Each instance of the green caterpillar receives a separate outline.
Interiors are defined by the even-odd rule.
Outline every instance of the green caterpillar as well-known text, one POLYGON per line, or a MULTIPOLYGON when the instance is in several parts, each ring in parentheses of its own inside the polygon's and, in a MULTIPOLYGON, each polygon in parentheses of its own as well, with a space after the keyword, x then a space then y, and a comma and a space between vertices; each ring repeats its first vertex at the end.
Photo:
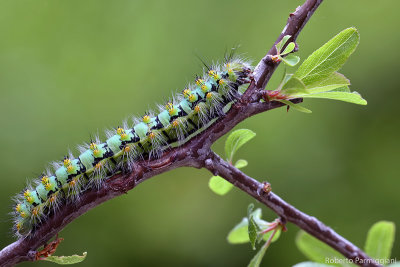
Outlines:
POLYGON ((46 218, 57 212, 60 205, 69 203, 77 198, 85 189, 101 186, 103 180, 119 171, 127 171, 132 170, 135 160, 143 158, 156 158, 168 147, 180 146, 201 130, 209 126, 228 111, 232 104, 251 81, 252 67, 245 60, 231 55, 223 64, 207 67, 207 72, 201 77, 197 77, 194 84, 190 84, 177 98, 161 108, 157 115, 149 113, 145 114, 141 120, 135 120, 133 126, 123 125, 106 134, 108 138, 103 144, 97 139, 80 148, 81 153, 76 159, 71 155, 67 157, 60 163, 54 163, 54 173, 48 171, 29 187, 16 197, 16 204, 14 212, 14 225, 16 236, 24 236, 33 235, 35 231, 46 218))

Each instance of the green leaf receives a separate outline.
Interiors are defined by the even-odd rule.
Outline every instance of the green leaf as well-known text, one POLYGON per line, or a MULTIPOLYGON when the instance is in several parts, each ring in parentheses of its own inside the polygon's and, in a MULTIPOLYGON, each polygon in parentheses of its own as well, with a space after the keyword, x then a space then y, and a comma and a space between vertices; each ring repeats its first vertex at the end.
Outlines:
POLYGON ((233 184, 232 184, 221 177, 219 176, 212 176, 209 181, 209 188, 215 193, 222 196, 223 195, 227 194, 228 192, 232 190, 233 186, 233 184))
POLYGON ((82 256, 78 255, 66 256, 50 256, 42 260, 53 262, 58 264, 63 265, 75 264, 81 262, 86 259, 87 253, 88 252, 84 252, 82 256))
MULTIPOLYGON (((280 229, 278 230, 277 230, 274 236, 271 241, 272 242, 274 242, 278 240, 281 234, 281 229, 280 229)), ((267 241, 271 235, 272 235, 273 231, 271 231, 269 232, 265 234, 264 233, 263 240, 267 241)), ((266 228, 265 229, 261 229, 261 230, 265 230, 266 228)))
POLYGON ((338 88, 344 88, 342 87, 348 88, 348 85, 350 85, 350 81, 343 75, 339 73, 335 72, 330 75, 330 76, 323 80, 314 82, 308 86, 307 85, 307 89, 310 94, 324 92, 330 91, 334 90, 338 88))
POLYGON ((295 104, 290 101, 286 100, 278 100, 281 102, 298 111, 305 113, 312 113, 312 111, 304 107, 299 105, 300 104, 295 104))
POLYGON ((294 267, 329 267, 332 265, 328 265, 314 262, 303 262, 299 263, 293 266, 294 267))
MULTIPOLYGON (((292 78, 293 74, 288 74, 284 73, 286 74, 284 75, 282 80, 282 84, 285 84, 292 78)), ((286 67, 285 70, 286 72, 286 67)))
POLYGON ((276 44, 277 51, 278 55, 281 50, 283 46, 284 46, 291 36, 289 35, 287 35, 283 37, 281 41, 276 44))
POLYGON ((317 81, 322 80, 330 76, 334 72, 341 68, 348 58, 355 50, 359 42, 359 32, 354 28, 348 28, 338 34, 308 57, 298 69, 295 73, 294 76, 302 80, 306 86, 317 81))
POLYGON ((344 87, 339 87, 331 90, 328 92, 346 92, 351 93, 351 92, 348 86, 342 86, 344 87))
POLYGON ((292 67, 296 65, 297 65, 300 60, 300 58, 298 56, 294 55, 290 54, 292 55, 289 55, 285 57, 281 58, 284 63, 292 67))
POLYGON ((346 102, 355 103, 353 104, 367 105, 367 101, 366 100, 362 98, 360 94, 356 92, 338 92, 332 91, 330 92, 324 92, 315 94, 311 94, 303 95, 300 97, 307 98, 320 98, 338 100, 346 102))
POLYGON ((234 227, 229 233, 227 239, 229 243, 234 244, 240 244, 249 242, 248 225, 248 220, 247 218, 243 218, 241 222, 234 227))
POLYGON ((248 164, 248 162, 247 161, 243 159, 239 159, 235 164, 234 166, 239 169, 242 168, 246 167, 248 164))
POLYGON ((266 244, 264 244, 257 253, 252 259, 249 264, 248 267, 256 267, 260 266, 260 264, 268 248, 268 245, 266 244))
POLYGON ((285 55, 291 53, 295 48, 295 44, 294 42, 290 42, 286 47, 282 53, 279 54, 281 55, 285 55))
POLYGON ((381 221, 376 223, 372 226, 368 232, 367 238, 365 246, 365 251, 368 255, 374 259, 381 260, 385 260, 390 258, 392 248, 395 236, 395 224, 392 222, 385 221, 381 221))
POLYGON ((237 150, 247 142, 253 138, 254 138, 256 134, 252 131, 247 129, 240 129, 231 133, 228 137, 225 143, 225 150, 226 156, 229 162, 232 162, 233 157, 237 150))
POLYGON ((281 93, 289 96, 299 94, 307 94, 309 93, 306 87, 302 81, 297 78, 293 77, 292 77, 284 84, 281 90, 281 93))
POLYGON ((344 264, 334 263, 330 265, 339 266, 353 266, 355 265, 350 265, 346 262, 344 257, 338 252, 324 243, 303 231, 299 231, 295 241, 298 248, 307 258, 313 261, 321 263, 325 263, 329 260, 334 260, 335 258, 339 260, 343 260, 344 264))

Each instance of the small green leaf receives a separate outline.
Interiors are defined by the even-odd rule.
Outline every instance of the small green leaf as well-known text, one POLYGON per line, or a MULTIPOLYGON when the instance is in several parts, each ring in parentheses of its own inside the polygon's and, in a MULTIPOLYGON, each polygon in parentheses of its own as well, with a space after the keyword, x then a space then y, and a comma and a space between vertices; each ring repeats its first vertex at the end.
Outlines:
MULTIPOLYGON (((248 231, 248 218, 243 218, 241 222, 234 227, 229 233, 227 239, 229 243, 234 244, 241 244, 250 242, 248 231)), ((248 217, 252 216, 254 220, 254 222, 258 225, 261 230, 261 231, 267 229, 270 225, 270 223, 261 219, 262 213, 261 209, 257 207, 257 209, 248 213, 248 217)), ((272 240, 272 242, 274 242, 279 239, 281 230, 278 230, 272 240)), ((267 241, 270 236, 273 232, 269 232, 263 236, 263 240, 267 241)), ((252 210, 250 206, 248 207, 252 210)))
POLYGON ((368 232, 367 238, 365 246, 365 251, 368 255, 374 259, 381 260, 386 260, 390 258, 392 248, 395 236, 395 224, 392 222, 385 221, 381 221, 376 223, 372 226, 368 232))
POLYGON ((277 51, 278 55, 281 50, 283 46, 284 46, 291 36, 289 35, 287 35, 283 37, 281 41, 276 44, 277 51))
POLYGON ((329 92, 324 92, 315 94, 311 94, 303 95, 300 97, 307 98, 318 98, 329 99, 338 100, 351 103, 363 105, 367 105, 367 101, 366 100, 362 98, 360 94, 356 92, 350 92, 352 93, 346 92, 338 92, 333 91, 329 92))
POLYGON ((252 259, 249 264, 248 267, 259 267, 262 260, 268 248, 268 245, 266 244, 264 244, 257 253, 252 259))
POLYGON ((209 188, 215 193, 222 196, 223 195, 227 194, 228 192, 232 190, 233 186, 233 184, 232 184, 221 177, 219 176, 212 176, 209 181, 209 188))
POLYGON ((254 250, 256 249, 255 244, 259 237, 258 233, 260 230, 259 226, 256 223, 252 215, 251 215, 248 220, 248 233, 249 239, 253 249, 254 250))
POLYGON ((50 256, 42 260, 53 262, 58 264, 63 265, 75 264, 81 262, 86 259, 87 253, 88 252, 84 252, 82 256, 78 255, 66 256, 50 256))
POLYGON ((293 266, 294 267, 329 267, 332 265, 328 265, 314 262, 303 262, 299 263, 293 266))
POLYGON ((260 227, 257 225, 254 219, 255 218, 261 218, 261 209, 257 209, 257 210, 253 212, 254 206, 254 204, 252 203, 250 204, 249 205, 247 210, 248 228, 248 234, 250 242, 254 251, 255 247, 255 244, 258 238, 258 232, 260 231, 260 227))
POLYGON ((254 138, 256 134, 252 131, 247 129, 240 129, 231 133, 228 137, 225 143, 225 150, 226 156, 229 162, 232 162, 233 157, 237 150, 247 142, 253 138, 254 138))
POLYGON ((239 169, 242 168, 246 167, 248 164, 248 162, 247 161, 243 159, 239 159, 235 164, 234 166, 239 169))
MULTIPOLYGON (((299 231, 295 241, 298 248, 307 258, 313 261, 321 263, 325 263, 329 260, 338 259, 343 259, 343 262, 345 262, 345 258, 338 252, 324 243, 303 231, 299 231)), ((338 263, 332 263, 332 265, 337 266, 345 266, 338 263)), ((350 265, 345 265, 348 266, 350 265)))
POLYGON ((309 93, 306 87, 302 81, 297 78, 293 77, 287 81, 283 86, 280 93, 288 96, 300 94, 307 94, 309 93))
POLYGON ((247 218, 243 218, 241 222, 234 227, 229 233, 227 239, 229 243, 234 244, 240 244, 249 242, 248 225, 248 220, 247 218))
POLYGON ((302 64, 295 73, 294 76, 302 80, 306 86, 317 81, 322 80, 329 76, 340 68, 346 62, 348 58, 355 50, 359 42, 359 32, 354 28, 348 28, 338 34, 308 57, 302 64))
POLYGON ((298 111, 305 113, 312 113, 312 111, 304 107, 299 105, 300 104, 295 104, 290 101, 286 100, 278 100, 281 102, 285 104, 298 111))
POLYGON ((291 54, 287 56, 282 58, 282 61, 286 64, 292 67, 298 64, 300 60, 300 57, 291 54))
POLYGON ((254 211, 253 212, 254 206, 254 204, 250 204, 248 207, 248 213, 247 218, 243 218, 241 222, 234 227, 229 233, 227 238, 229 243, 233 244, 237 244, 246 243, 250 241, 248 231, 248 217, 252 216, 257 223, 262 223, 266 224, 269 223, 262 220, 261 219, 262 212, 260 208, 259 208, 254 211))
POLYGON ((294 42, 290 42, 286 47, 282 53, 279 54, 284 55, 291 53, 295 48, 295 44, 294 42))
MULTIPOLYGON (((247 217, 249 218, 252 214, 254 208, 254 204, 252 203, 250 203, 247 209, 247 217)), ((260 215, 261 217, 261 212, 260 215)))

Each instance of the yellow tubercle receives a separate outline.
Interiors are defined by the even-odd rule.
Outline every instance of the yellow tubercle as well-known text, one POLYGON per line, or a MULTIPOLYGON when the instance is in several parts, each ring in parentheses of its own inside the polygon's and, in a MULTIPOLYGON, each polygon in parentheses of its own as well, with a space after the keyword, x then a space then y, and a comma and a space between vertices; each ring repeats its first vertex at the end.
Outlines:
POLYGON ((200 79, 196 79, 195 83, 197 84, 195 85, 201 85, 205 82, 203 80, 199 78, 200 79))
POLYGON ((117 134, 120 135, 124 134, 125 132, 123 128, 119 127, 117 129, 117 134))
POLYGON ((64 158, 64 159, 63 163, 65 167, 69 166, 71 164, 71 160, 68 158, 64 158))
POLYGON ((143 122, 145 123, 149 123, 150 121, 150 116, 149 115, 145 115, 144 117, 143 115, 143 122))
POLYGON ((200 110, 200 107, 201 106, 197 105, 194 107, 194 110, 197 114, 200 110))
POLYGON ((75 169, 73 165, 69 165, 67 168, 67 172, 70 173, 72 173, 74 170, 75 169))
POLYGON ((191 93, 191 90, 187 88, 183 90, 183 93, 184 97, 189 97, 191 93))
POLYGON ((169 102, 168 102, 166 106, 166 108, 169 114, 170 115, 172 116, 175 112, 175 108, 173 104, 169 102))
POLYGON ((174 120, 172 123, 173 127, 178 127, 180 123, 179 122, 178 120, 174 120))
POLYGON ((55 203, 57 198, 56 195, 57 194, 52 194, 49 199, 48 198, 49 203, 55 203))
POLYGON ((47 186, 45 185, 49 183, 49 177, 48 176, 44 176, 41 178, 41 183, 45 186, 47 186))
POLYGON ((73 179, 69 182, 69 186, 75 186, 77 182, 77 179, 73 179))
POLYGON ((39 215, 39 209, 40 208, 36 207, 32 209, 32 215, 36 217, 37 216, 39 215))
POLYGON ((210 92, 206 94, 206 98, 209 99, 213 98, 212 97, 212 93, 210 92))
POLYGON ((194 102, 196 100, 196 96, 193 94, 192 93, 189 97, 189 101, 192 102, 194 102))
POLYGON ((97 148, 97 144, 92 142, 90 145, 90 149, 92 150, 96 150, 97 148))
POLYGON ((24 192, 24 196, 27 202, 31 204, 33 203, 33 199, 29 190, 27 190, 24 192))
POLYGON ((94 157, 98 158, 99 157, 101 156, 100 151, 101 150, 96 149, 92 151, 94 152, 93 153, 94 157))

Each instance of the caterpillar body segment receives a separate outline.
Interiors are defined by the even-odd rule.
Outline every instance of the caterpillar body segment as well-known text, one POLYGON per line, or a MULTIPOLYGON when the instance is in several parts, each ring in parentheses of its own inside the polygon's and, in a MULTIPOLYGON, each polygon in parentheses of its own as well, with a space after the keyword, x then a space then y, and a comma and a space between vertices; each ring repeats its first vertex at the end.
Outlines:
POLYGON ((71 155, 64 158, 61 163, 54 163, 54 172, 47 172, 38 179, 33 186, 30 186, 17 196, 14 212, 14 225, 16 236, 32 236, 39 225, 63 206, 75 201, 85 189, 102 186, 102 181, 116 172, 133 170, 136 161, 145 158, 155 158, 160 156, 167 148, 179 146, 213 123, 227 112, 232 104, 241 95, 241 91, 250 83, 252 69, 247 62, 239 58, 231 57, 223 64, 210 67, 202 77, 196 77, 194 84, 190 84, 176 99, 159 108, 159 112, 155 114, 147 113, 139 120, 135 120, 132 126, 125 125, 118 127, 107 133, 107 139, 104 143, 97 139, 80 148, 80 155, 75 158, 71 155))

